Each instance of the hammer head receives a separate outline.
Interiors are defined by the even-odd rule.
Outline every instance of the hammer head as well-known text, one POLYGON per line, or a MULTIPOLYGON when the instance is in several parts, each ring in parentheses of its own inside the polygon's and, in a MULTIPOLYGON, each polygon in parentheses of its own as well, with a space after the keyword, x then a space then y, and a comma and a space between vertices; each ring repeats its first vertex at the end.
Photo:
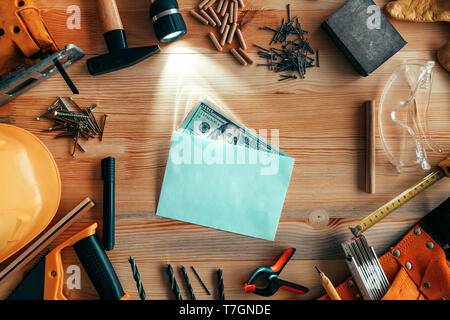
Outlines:
POLYGON ((132 48, 125 48, 118 50, 113 51, 107 54, 104 54, 87 60, 87 65, 90 75, 99 75, 119 70, 134 65, 159 52, 160 50, 159 45, 151 46, 132 48))

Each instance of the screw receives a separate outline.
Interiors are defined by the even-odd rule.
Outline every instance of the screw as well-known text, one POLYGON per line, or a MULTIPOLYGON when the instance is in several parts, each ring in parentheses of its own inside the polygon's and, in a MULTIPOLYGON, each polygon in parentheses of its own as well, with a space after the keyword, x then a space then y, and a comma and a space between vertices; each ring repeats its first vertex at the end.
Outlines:
POLYGON ((81 112, 84 110, 70 97, 68 97, 68 98, 73 105, 81 112))
POLYGON ((102 128, 100 134, 100 141, 102 141, 105 127, 107 118, 108 116, 106 113, 103 117, 102 128))
POLYGON ((71 112, 70 108, 69 108, 65 102, 62 97, 58 97, 59 101, 61 102, 63 106, 67 111, 71 112))
POLYGON ((66 112, 55 111, 54 114, 55 116, 59 116, 75 118, 82 119, 89 119, 89 117, 85 115, 76 114, 72 113, 64 113, 66 112))

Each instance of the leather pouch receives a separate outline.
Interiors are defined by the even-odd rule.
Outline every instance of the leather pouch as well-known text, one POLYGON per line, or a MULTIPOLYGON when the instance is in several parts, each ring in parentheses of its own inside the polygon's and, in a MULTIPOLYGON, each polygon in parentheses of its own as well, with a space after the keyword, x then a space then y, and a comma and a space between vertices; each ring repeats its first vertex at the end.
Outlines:
MULTIPOLYGON (((378 259, 391 285, 383 300, 427 300, 450 299, 450 264, 443 248, 447 249, 450 238, 450 198, 422 219, 392 248, 378 259)), ((351 277, 336 288, 343 300, 354 300, 359 298, 358 290, 351 277)), ((326 295, 319 299, 324 300, 329 299, 326 295)))
POLYGON ((41 53, 53 53, 59 50, 57 45, 49 32, 46 28, 38 9, 32 0, 2 0, 0 3, 0 76, 21 66, 26 67, 33 64, 35 59, 39 58, 41 53))

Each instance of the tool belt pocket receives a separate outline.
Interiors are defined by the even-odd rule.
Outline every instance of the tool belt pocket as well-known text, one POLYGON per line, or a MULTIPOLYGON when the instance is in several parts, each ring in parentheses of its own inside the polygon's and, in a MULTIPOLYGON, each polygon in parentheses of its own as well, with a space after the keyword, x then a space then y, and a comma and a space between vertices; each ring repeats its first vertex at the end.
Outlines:
MULTIPOLYGON (((429 300, 450 299, 450 264, 444 248, 448 251, 448 244, 450 240, 450 197, 423 218, 392 248, 378 259, 390 284, 390 287, 382 300, 429 300)), ((359 295, 353 279, 351 276, 347 281, 335 288, 343 300, 353 300, 358 299, 359 295)), ((326 295, 319 298, 322 300, 330 298, 326 295)))
POLYGON ((383 300, 440 300, 449 299, 450 277, 448 262, 444 260, 431 260, 429 263, 425 273, 420 284, 417 284, 408 273, 406 268, 402 267, 397 274, 383 300))

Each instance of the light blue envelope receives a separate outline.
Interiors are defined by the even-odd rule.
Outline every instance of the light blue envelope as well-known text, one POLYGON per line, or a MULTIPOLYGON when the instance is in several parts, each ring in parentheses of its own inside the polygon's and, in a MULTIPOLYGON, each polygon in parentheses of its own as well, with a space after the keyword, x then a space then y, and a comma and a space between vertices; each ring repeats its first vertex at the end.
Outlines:
POLYGON ((205 139, 187 133, 173 132, 171 146, 156 215, 222 230, 267 240, 274 240, 283 205, 294 164, 294 159, 288 156, 275 154, 205 139))

